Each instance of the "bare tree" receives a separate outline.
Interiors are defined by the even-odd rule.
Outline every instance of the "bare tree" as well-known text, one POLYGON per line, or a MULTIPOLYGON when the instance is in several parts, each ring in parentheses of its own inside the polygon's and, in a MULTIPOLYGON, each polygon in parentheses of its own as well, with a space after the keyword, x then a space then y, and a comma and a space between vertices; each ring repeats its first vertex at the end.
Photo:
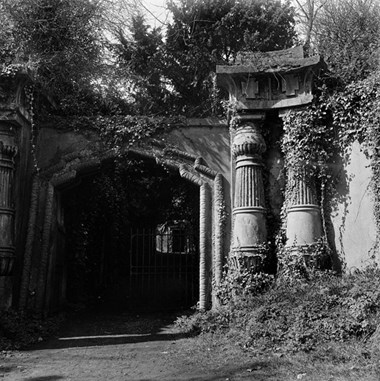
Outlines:
POLYGON ((326 2, 314 22, 314 32, 316 45, 318 52, 322 54, 329 65, 331 70, 344 81, 347 82, 363 78, 373 70, 378 67, 379 59, 378 61, 380 41, 379 37, 380 31, 380 3, 376 0, 336 0, 326 2))
POLYGON ((314 25, 319 13, 324 6, 327 2, 327 0, 295 0, 297 5, 297 12, 298 20, 302 35, 304 36, 304 48, 306 53, 309 54, 312 47, 312 41, 314 29, 314 25))

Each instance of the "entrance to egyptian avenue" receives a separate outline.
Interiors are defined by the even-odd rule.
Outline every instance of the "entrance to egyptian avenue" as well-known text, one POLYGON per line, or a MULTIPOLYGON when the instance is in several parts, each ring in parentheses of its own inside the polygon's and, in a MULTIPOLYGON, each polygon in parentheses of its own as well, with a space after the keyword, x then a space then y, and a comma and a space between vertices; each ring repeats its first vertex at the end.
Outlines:
POLYGON ((65 259, 66 299, 69 307, 151 311, 185 309, 195 305, 199 296, 199 256, 198 252, 199 210, 199 187, 181 178, 177 171, 158 165, 153 161, 130 156, 104 162, 99 172, 82 178, 80 184, 76 184, 73 188, 64 190, 61 195, 64 215, 65 237, 65 259))

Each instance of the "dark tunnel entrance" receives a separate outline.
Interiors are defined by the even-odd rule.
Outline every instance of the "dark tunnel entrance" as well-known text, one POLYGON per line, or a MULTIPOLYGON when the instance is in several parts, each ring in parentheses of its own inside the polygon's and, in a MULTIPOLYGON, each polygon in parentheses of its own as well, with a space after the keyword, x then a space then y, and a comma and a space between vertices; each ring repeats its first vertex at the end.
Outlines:
POLYGON ((199 212, 199 187, 181 178, 178 173, 156 164, 153 160, 144 160, 134 157, 124 157, 103 164, 99 172, 95 175, 83 177, 78 185, 62 192, 61 199, 64 212, 65 240, 65 259, 66 299, 68 307, 152 311, 189 308, 199 300, 199 256, 198 252, 199 212))

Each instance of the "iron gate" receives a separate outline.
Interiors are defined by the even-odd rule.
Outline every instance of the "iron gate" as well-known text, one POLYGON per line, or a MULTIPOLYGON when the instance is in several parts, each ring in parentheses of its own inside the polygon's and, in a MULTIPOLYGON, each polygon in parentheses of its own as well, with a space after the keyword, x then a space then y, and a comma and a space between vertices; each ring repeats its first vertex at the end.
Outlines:
POLYGON ((130 257, 129 272, 130 277, 129 291, 130 301, 134 306, 147 309, 176 308, 187 308, 192 306, 198 301, 199 258, 196 246, 196 240, 192 230, 179 226, 151 229, 132 229, 131 234, 129 259, 130 257))

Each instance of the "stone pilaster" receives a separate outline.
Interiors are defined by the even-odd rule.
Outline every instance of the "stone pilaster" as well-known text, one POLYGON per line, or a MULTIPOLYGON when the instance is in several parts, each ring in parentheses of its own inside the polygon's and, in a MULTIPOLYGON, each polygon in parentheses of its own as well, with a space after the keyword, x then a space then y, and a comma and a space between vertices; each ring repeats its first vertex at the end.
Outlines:
POLYGON ((288 185, 290 193, 290 205, 287 210, 287 230, 286 228, 287 241, 286 246, 293 249, 297 252, 300 247, 316 243, 322 235, 321 212, 316 195, 315 182, 312 174, 306 165, 295 176, 294 171, 290 170, 289 182, 288 185))
POLYGON ((13 191, 14 161, 14 157, 17 151, 15 146, 11 145, 7 145, 0 141, 0 276, 4 276, 11 275, 15 256, 14 237, 14 225, 15 211, 13 203, 13 191))
POLYGON ((239 125, 233 132, 232 154, 235 160, 235 184, 233 218, 233 232, 231 253, 231 257, 240 265, 243 263, 246 267, 260 270, 262 263, 262 245, 266 243, 267 238, 264 189, 262 175, 262 154, 266 149, 265 142, 260 132, 260 126, 263 115, 256 115, 242 121, 238 121, 239 125))

